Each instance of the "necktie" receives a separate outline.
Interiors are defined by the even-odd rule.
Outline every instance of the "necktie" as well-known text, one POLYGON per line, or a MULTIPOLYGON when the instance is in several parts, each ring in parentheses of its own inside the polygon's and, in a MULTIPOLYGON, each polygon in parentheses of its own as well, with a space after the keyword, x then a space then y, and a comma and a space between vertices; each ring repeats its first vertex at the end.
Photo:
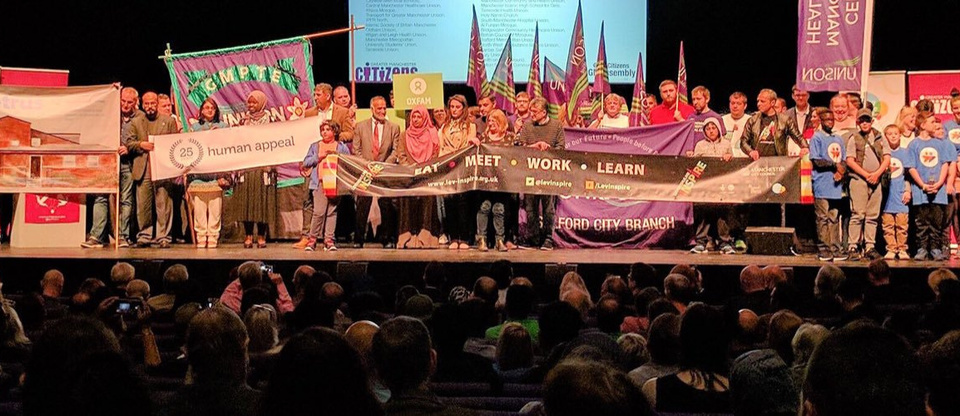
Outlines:
POLYGON ((375 121, 373 124, 374 125, 373 136, 372 141, 373 139, 373 159, 378 161, 379 157, 380 146, 379 133, 379 123, 375 121))

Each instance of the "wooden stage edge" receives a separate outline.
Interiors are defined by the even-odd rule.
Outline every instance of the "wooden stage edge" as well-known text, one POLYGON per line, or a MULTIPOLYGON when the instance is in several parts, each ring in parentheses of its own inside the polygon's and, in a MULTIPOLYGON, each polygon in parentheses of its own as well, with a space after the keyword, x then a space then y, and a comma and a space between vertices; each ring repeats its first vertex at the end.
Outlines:
MULTIPOLYGON (((402 250, 371 248, 342 248, 334 252, 307 252, 290 248, 290 243, 276 242, 263 249, 244 249, 240 244, 227 244, 215 249, 197 249, 189 245, 175 245, 170 249, 148 248, 126 248, 117 250, 113 248, 88 249, 78 248, 13 248, 5 244, 0 247, 0 260, 37 260, 50 259, 73 260, 163 260, 186 261, 242 261, 246 260, 322 262, 423 263, 434 261, 449 263, 491 263, 502 258, 520 264, 576 264, 623 265, 642 262, 654 265, 696 264, 702 266, 731 267, 753 264, 765 265, 774 264, 786 267, 816 268, 829 263, 818 261, 815 255, 789 256, 694 254, 680 250, 582 249, 559 249, 551 251, 531 250, 516 250, 504 253, 494 251, 482 252, 476 250, 454 251, 444 249, 424 250, 402 250)), ((892 268, 907 269, 960 268, 960 260, 953 259, 945 262, 901 260, 889 262, 892 268)), ((833 263, 842 268, 866 268, 868 261, 842 261, 833 263)))

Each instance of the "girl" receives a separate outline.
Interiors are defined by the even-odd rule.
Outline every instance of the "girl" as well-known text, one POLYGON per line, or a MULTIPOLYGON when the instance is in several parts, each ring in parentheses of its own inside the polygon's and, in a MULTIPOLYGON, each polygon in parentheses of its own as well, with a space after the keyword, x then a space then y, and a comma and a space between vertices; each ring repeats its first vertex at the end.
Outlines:
POLYGON ((309 187, 312 193, 314 205, 313 215, 305 251, 312 251, 316 249, 317 239, 322 231, 324 251, 336 251, 334 234, 337 222, 337 205, 340 197, 329 197, 325 195, 320 179, 320 170, 318 166, 322 167, 327 156, 338 153, 345 153, 349 154, 349 150, 345 144, 339 141, 340 130, 338 124, 331 120, 325 120, 320 124, 319 129, 321 140, 311 145, 303 162, 303 168, 311 169, 309 187))

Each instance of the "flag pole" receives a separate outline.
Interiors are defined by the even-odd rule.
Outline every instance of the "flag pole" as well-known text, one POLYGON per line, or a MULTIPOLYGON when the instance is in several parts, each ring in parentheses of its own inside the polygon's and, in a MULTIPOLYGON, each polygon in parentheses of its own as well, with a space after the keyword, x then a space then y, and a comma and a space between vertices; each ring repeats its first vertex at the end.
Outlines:
POLYGON ((355 72, 356 68, 355 61, 355 36, 356 30, 359 30, 355 24, 355 16, 351 13, 350 22, 350 42, 351 54, 350 73, 351 95, 351 99, 352 103, 356 104, 356 87, 355 72))

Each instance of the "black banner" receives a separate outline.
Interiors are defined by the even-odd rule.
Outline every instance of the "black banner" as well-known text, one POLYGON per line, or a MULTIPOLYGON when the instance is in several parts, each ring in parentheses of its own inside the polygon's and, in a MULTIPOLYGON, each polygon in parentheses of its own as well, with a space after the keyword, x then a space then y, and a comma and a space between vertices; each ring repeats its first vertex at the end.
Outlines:
POLYGON ((555 150, 540 151, 533 148, 481 145, 440 157, 420 166, 410 167, 367 161, 355 156, 340 155, 337 171, 337 193, 392 197, 440 195, 479 190, 519 193, 641 200, 725 203, 798 203, 800 199, 800 159, 793 157, 765 157, 758 160, 740 159, 724 161, 719 158, 611 154, 574 152, 555 150))

